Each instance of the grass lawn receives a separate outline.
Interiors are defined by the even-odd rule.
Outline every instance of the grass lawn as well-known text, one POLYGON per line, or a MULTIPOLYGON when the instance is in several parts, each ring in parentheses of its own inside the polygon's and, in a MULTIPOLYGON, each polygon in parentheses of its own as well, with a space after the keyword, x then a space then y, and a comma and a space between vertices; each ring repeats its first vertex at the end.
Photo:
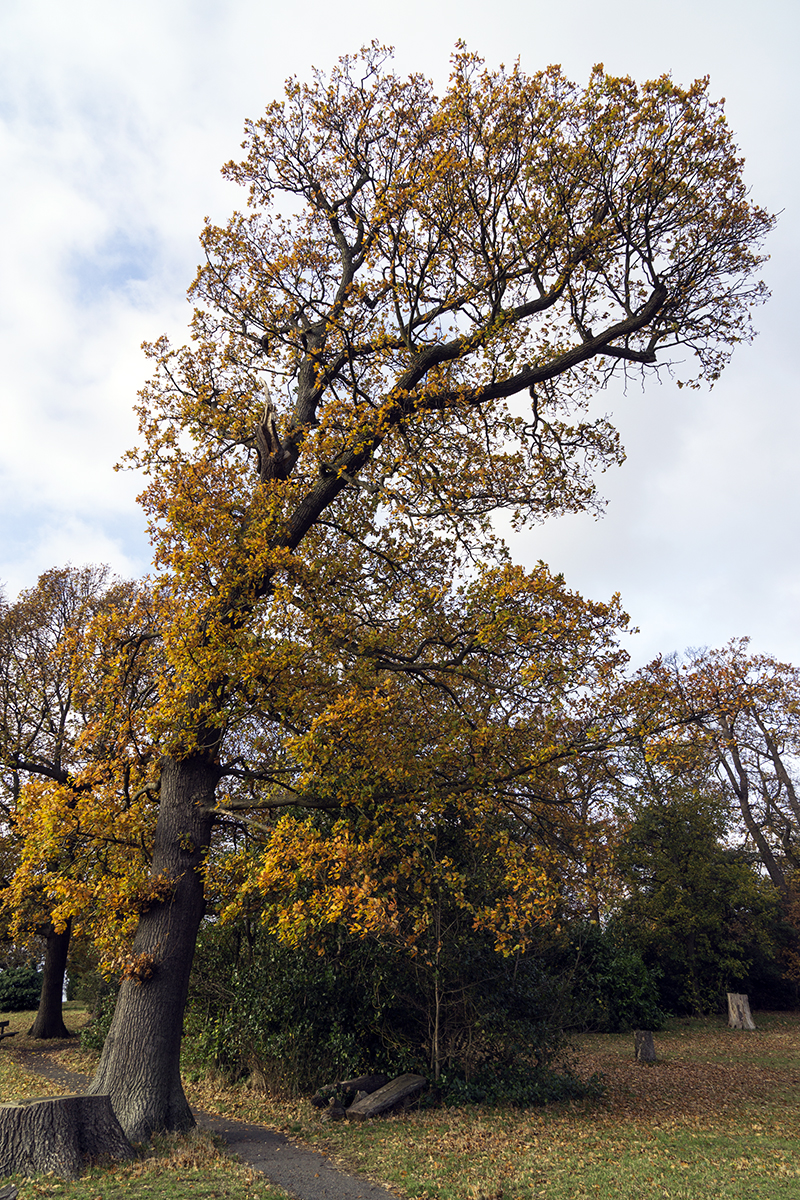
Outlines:
MULTIPOLYGON (((207 1078, 186 1085, 191 1102, 208 1110, 265 1123, 330 1154, 342 1169, 349 1167, 407 1196, 446 1200, 579 1200, 593 1198, 707 1200, 797 1200, 800 1195, 800 1013, 756 1014, 757 1033, 728 1031, 723 1017, 675 1022, 655 1037, 658 1062, 650 1067, 633 1061, 633 1035, 586 1035, 576 1039, 573 1063, 580 1074, 603 1073, 608 1087, 603 1100, 531 1110, 470 1108, 426 1110, 358 1125, 323 1123, 307 1101, 280 1102, 262 1093, 207 1078)), ((123 1195, 154 1200, 225 1197, 276 1200, 280 1193, 251 1172, 230 1163, 206 1136, 188 1141, 164 1141, 139 1161, 66 1184, 49 1178, 21 1183, 20 1200, 41 1196, 77 1200, 115 1200, 123 1195)), ((30 1080, 12 1061, 22 1037, 0 1047, 0 1096, 41 1094, 41 1080, 30 1080)), ((63 1065, 88 1069, 90 1062, 69 1049, 58 1053, 63 1065)))
POLYGON ((47 1175, 28 1180, 15 1180, 20 1186, 19 1200, 35 1200, 40 1197, 49 1200, 130 1200, 135 1197, 151 1200, 289 1200, 283 1191, 272 1186, 258 1173, 236 1164, 221 1152, 209 1135, 197 1133, 189 1137, 159 1138, 134 1161, 107 1168, 95 1167, 76 1181, 64 1181, 47 1175))
POLYGON ((279 1105, 262 1094, 216 1086, 209 1081, 189 1085, 196 1104, 275 1125, 329 1152, 341 1167, 349 1166, 409 1196, 459 1200, 574 1200, 581 1198, 708 1200, 797 1200, 800 1195, 800 1014, 757 1014, 757 1033, 728 1031, 723 1018, 674 1022, 655 1038, 659 1062, 650 1066, 635 1063, 632 1035, 589 1035, 577 1038, 573 1062, 579 1074, 603 1073, 608 1091, 601 1101, 531 1110, 466 1108, 431 1110, 359 1125, 323 1124, 307 1102, 279 1105))
MULTIPOLYGON (((188 1138, 164 1137, 141 1149, 140 1156, 131 1162, 91 1169, 78 1181, 64 1181, 50 1176, 13 1180, 20 1187, 19 1200, 132 1200, 139 1197, 143 1200, 289 1200, 284 1191, 269 1184, 262 1175, 232 1161, 209 1134, 197 1132, 188 1138)), ((66 1090, 25 1069, 16 1061, 20 1051, 37 1050, 54 1045, 27 1038, 26 1031, 31 1026, 35 1013, 2 1014, 17 1035, 12 1040, 0 1042, 0 1103, 16 1098, 61 1094, 66 1090)), ((65 1048, 55 1052, 54 1061, 69 1069, 91 1070, 98 1056, 84 1053, 61 1040, 57 1045, 65 1048)), ((87 1017, 82 1004, 66 1004, 65 1025, 75 1033, 86 1023, 87 1017)))

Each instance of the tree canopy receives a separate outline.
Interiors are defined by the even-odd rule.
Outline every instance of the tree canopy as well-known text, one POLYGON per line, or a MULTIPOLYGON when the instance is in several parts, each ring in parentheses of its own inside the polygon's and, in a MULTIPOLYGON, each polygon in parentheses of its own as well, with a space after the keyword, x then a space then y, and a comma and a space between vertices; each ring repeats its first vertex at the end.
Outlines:
POLYGON ((37 933, 47 937, 42 1004, 32 1032, 37 1037, 67 1036, 60 1016, 64 971, 71 932, 92 934, 102 946, 107 959, 113 959, 130 940, 141 895, 148 891, 148 847, 152 837, 153 805, 141 783, 147 776, 153 748, 140 733, 151 684, 137 639, 123 636, 140 628, 137 609, 146 606, 146 589, 112 579, 106 568, 65 568, 48 570, 12 604, 0 603, 0 803, 4 851, 3 889, 0 896, 12 936, 23 941, 37 933), (107 623, 114 630, 113 645, 101 636, 107 623))
MULTIPOLYGON (((313 827, 295 811, 358 818, 368 840, 402 820, 411 832, 424 828, 425 813, 461 805, 517 866, 523 925, 545 896, 541 855, 514 856, 516 829, 544 828, 542 778, 608 735, 601 716, 620 652, 611 643, 623 621, 617 602, 594 606, 573 596, 543 568, 527 574, 512 566, 491 522, 502 509, 518 524, 598 505, 594 475, 623 456, 614 427, 587 410, 593 394, 618 373, 648 377, 666 363, 690 386, 715 381, 736 344, 751 338, 751 310, 766 294, 756 275, 772 217, 749 200, 731 132, 704 79, 683 90, 666 77, 640 85, 597 68, 581 89, 559 71, 492 70, 459 45, 441 98, 423 76, 394 74, 389 52, 373 44, 305 84, 290 79, 283 99, 245 127, 244 159, 224 172, 248 191, 247 211, 202 232, 204 260, 189 294, 195 307, 190 345, 175 349, 162 337, 148 348, 155 371, 139 402, 141 444, 128 459, 148 476, 143 498, 155 548, 152 596, 132 633, 130 613, 102 623, 109 666, 98 687, 107 699, 130 671, 130 647, 155 647, 147 669, 154 699, 138 729, 148 796, 159 794, 151 884, 94 1088, 109 1094, 130 1137, 191 1123, 178 1072, 180 1028, 214 829, 255 810, 290 809, 293 835, 313 827)), ((124 789, 126 755, 101 719, 87 736, 97 738, 124 789)))

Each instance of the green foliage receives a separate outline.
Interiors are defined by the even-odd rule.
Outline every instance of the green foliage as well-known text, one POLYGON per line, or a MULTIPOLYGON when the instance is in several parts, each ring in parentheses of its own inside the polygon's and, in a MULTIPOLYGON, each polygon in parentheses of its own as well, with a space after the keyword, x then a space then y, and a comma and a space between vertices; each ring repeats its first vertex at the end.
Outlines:
POLYGON ((97 998, 92 1020, 85 1026, 80 1035, 81 1045, 83 1049, 102 1051, 113 1017, 116 1000, 116 991, 103 993, 97 998))
POLYGON ((605 1090, 599 1075, 583 1081, 566 1068, 547 1071, 532 1069, 526 1062, 506 1063, 501 1071, 495 1066, 480 1067, 469 1079, 459 1073, 444 1072, 437 1089, 443 1103, 448 1107, 469 1104, 534 1106, 563 1101, 600 1097, 605 1090))
POLYGON ((110 999, 115 1000, 118 990, 118 982, 109 979, 96 970, 92 969, 76 975, 70 968, 67 987, 67 999, 82 1002, 93 1016, 99 1012, 105 1000, 110 999))
POLYGON ((779 904, 774 918, 768 925, 769 940, 756 942, 752 948, 752 959, 748 975, 747 988, 752 1009, 787 1011, 800 1008, 800 982, 796 969, 796 965, 800 956, 800 931, 793 917, 792 907, 779 904))
POLYGON ((537 1103, 553 1098, 572 1086, 561 1077, 560 1057, 564 1047, 564 1018, 572 1003, 564 980, 552 972, 536 946, 529 954, 506 958, 496 954, 490 937, 461 929, 460 936, 443 946, 437 961, 425 963, 424 950, 413 958, 395 954, 387 983, 392 989, 386 1008, 384 1038, 391 1038, 418 1062, 418 1069, 430 1076, 449 1103, 469 1099, 493 1102, 537 1103), (434 1043, 434 1018, 438 1009, 438 1057, 434 1043), (442 1074, 436 1079, 437 1062, 442 1074))
POLYGON ((10 968, 0 972, 0 1011, 7 1012, 32 1010, 37 1008, 40 1000, 42 981, 41 973, 34 965, 10 968))
POLYGON ((573 925, 569 931, 567 945, 561 959, 562 971, 570 970, 573 1020, 578 1027, 605 1032, 623 1032, 636 1028, 661 1029, 667 1017, 660 1004, 659 987, 662 972, 658 966, 648 966, 629 932, 617 921, 612 921, 604 928, 592 923, 573 925))
POLYGON ((362 1008, 357 965, 283 946, 262 933, 248 941, 242 930, 207 926, 201 934, 196 955, 186 1026, 189 1057, 218 1066, 235 1077, 250 1074, 274 1090, 295 1093, 310 1090, 331 1076, 342 1077, 357 1069, 363 1053, 368 1058, 375 1050, 373 1035, 362 1052, 358 1034, 364 1035, 366 1020, 362 1008))
POLYGON ((100 954, 94 943, 84 935, 74 933, 70 940, 67 974, 66 1000, 77 1000, 84 1004, 90 1013, 94 1012, 102 995, 118 991, 118 984, 99 972, 100 954))
POLYGON ((690 793, 645 807, 633 820, 619 855, 619 868, 629 893, 619 910, 619 921, 647 964, 661 968, 660 1002, 673 1013, 700 1013, 720 1010, 726 991, 748 991, 751 967, 757 958, 770 957, 774 951, 771 930, 777 916, 777 899, 771 886, 763 880, 742 854, 723 845, 726 817, 712 801, 690 793))
POLYGON ((187 1058, 211 1064, 272 1090, 298 1094, 363 1071, 381 1070, 394 1075, 411 1069, 435 1078, 434 1032, 437 993, 438 999, 439 1091, 447 1101, 482 1100, 532 1103, 576 1093, 579 1085, 568 1077, 559 1082, 554 1076, 563 1044, 561 1017, 564 1007, 563 989, 542 971, 534 956, 508 960, 495 953, 486 934, 463 938, 431 969, 421 955, 403 954, 388 946, 338 934, 323 952, 284 945, 262 931, 247 938, 244 924, 233 928, 209 925, 203 932, 196 957, 187 1020, 187 1058))

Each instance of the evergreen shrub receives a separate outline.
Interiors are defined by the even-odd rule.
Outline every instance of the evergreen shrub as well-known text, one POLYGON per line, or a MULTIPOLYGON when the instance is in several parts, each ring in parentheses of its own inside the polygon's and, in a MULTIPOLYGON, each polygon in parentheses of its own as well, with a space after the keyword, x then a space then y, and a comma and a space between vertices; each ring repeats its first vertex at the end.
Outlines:
POLYGON ((324 949, 285 946, 261 930, 247 938, 243 926, 221 928, 210 921, 199 940, 187 1014, 185 1056, 187 1069, 213 1065, 235 1079, 249 1078, 252 1084, 291 1094, 308 1093, 323 1084, 364 1072, 381 1071, 391 1076, 414 1070, 427 1076, 446 1103, 474 1100, 537 1103, 580 1093, 583 1085, 559 1069, 564 1046, 563 1017, 569 1006, 562 982, 545 972, 535 955, 505 960, 493 950, 487 938, 473 933, 456 940, 434 970, 421 952, 413 957, 376 943, 338 933, 324 949), (432 1049, 436 1040, 439 1047, 439 1079, 432 1049), (438 1007, 439 1026, 434 1040, 434 1015, 438 1007))
POLYGON ((656 1030, 663 1028, 669 1013, 661 1003, 661 968, 656 964, 648 964, 639 948, 626 929, 613 920, 604 927, 591 923, 577 924, 571 928, 562 965, 565 971, 571 959, 571 993, 573 1019, 578 1027, 601 1032, 624 1032, 637 1028, 656 1030))
POLYGON ((116 1003, 116 992, 106 992, 97 998, 96 1003, 91 1021, 83 1028, 80 1035, 81 1047, 89 1050, 102 1051, 112 1020, 116 1003))
POLYGON ((41 993, 42 979, 40 971, 33 965, 11 968, 0 971, 0 1011, 7 1012, 32 1010, 38 1007, 41 993))

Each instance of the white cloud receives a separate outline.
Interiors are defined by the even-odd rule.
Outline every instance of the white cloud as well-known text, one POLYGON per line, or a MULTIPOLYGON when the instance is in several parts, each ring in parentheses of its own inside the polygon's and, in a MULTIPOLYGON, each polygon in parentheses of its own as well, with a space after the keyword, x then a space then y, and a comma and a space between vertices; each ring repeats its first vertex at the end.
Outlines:
POLYGON ((794 52, 800 16, 795 0, 766 0, 755 10, 743 0, 676 0, 669 9, 635 0, 498 0, 490 6, 476 0, 409 0, 400 6, 310 0, 299 10, 255 0, 141 0, 134 6, 109 5, 103 0, 7 0, 0 15, 0 142, 2 249, 0 495, 4 516, 0 574, 12 590, 34 582, 39 570, 65 562, 108 561, 123 574, 146 569, 147 550, 132 477, 113 473, 113 464, 136 437, 131 405, 147 369, 138 344, 167 331, 180 341, 188 313, 184 297, 198 257, 197 237, 204 214, 221 219, 242 200, 218 175, 220 163, 237 154, 244 117, 258 115, 292 72, 301 76, 372 39, 396 44, 399 70, 425 70, 443 85, 453 44, 459 36, 491 62, 521 60, 531 70, 556 60, 581 81, 594 62, 642 78, 670 71, 679 82, 710 72, 714 94, 726 94, 728 115, 747 158, 747 178, 759 203, 786 210, 769 248, 773 302, 755 316, 763 335, 753 348, 742 347, 714 392, 692 395, 668 385, 598 401, 619 417, 629 461, 602 481, 610 502, 606 519, 569 518, 524 537, 518 550, 527 560, 543 557, 589 595, 605 596, 618 587, 641 632, 639 656, 752 632, 759 646, 800 662, 800 636, 795 629, 800 573, 794 554, 800 523, 795 464, 800 421, 795 378, 794 281, 798 271, 798 170, 795 155, 798 86, 794 52))

